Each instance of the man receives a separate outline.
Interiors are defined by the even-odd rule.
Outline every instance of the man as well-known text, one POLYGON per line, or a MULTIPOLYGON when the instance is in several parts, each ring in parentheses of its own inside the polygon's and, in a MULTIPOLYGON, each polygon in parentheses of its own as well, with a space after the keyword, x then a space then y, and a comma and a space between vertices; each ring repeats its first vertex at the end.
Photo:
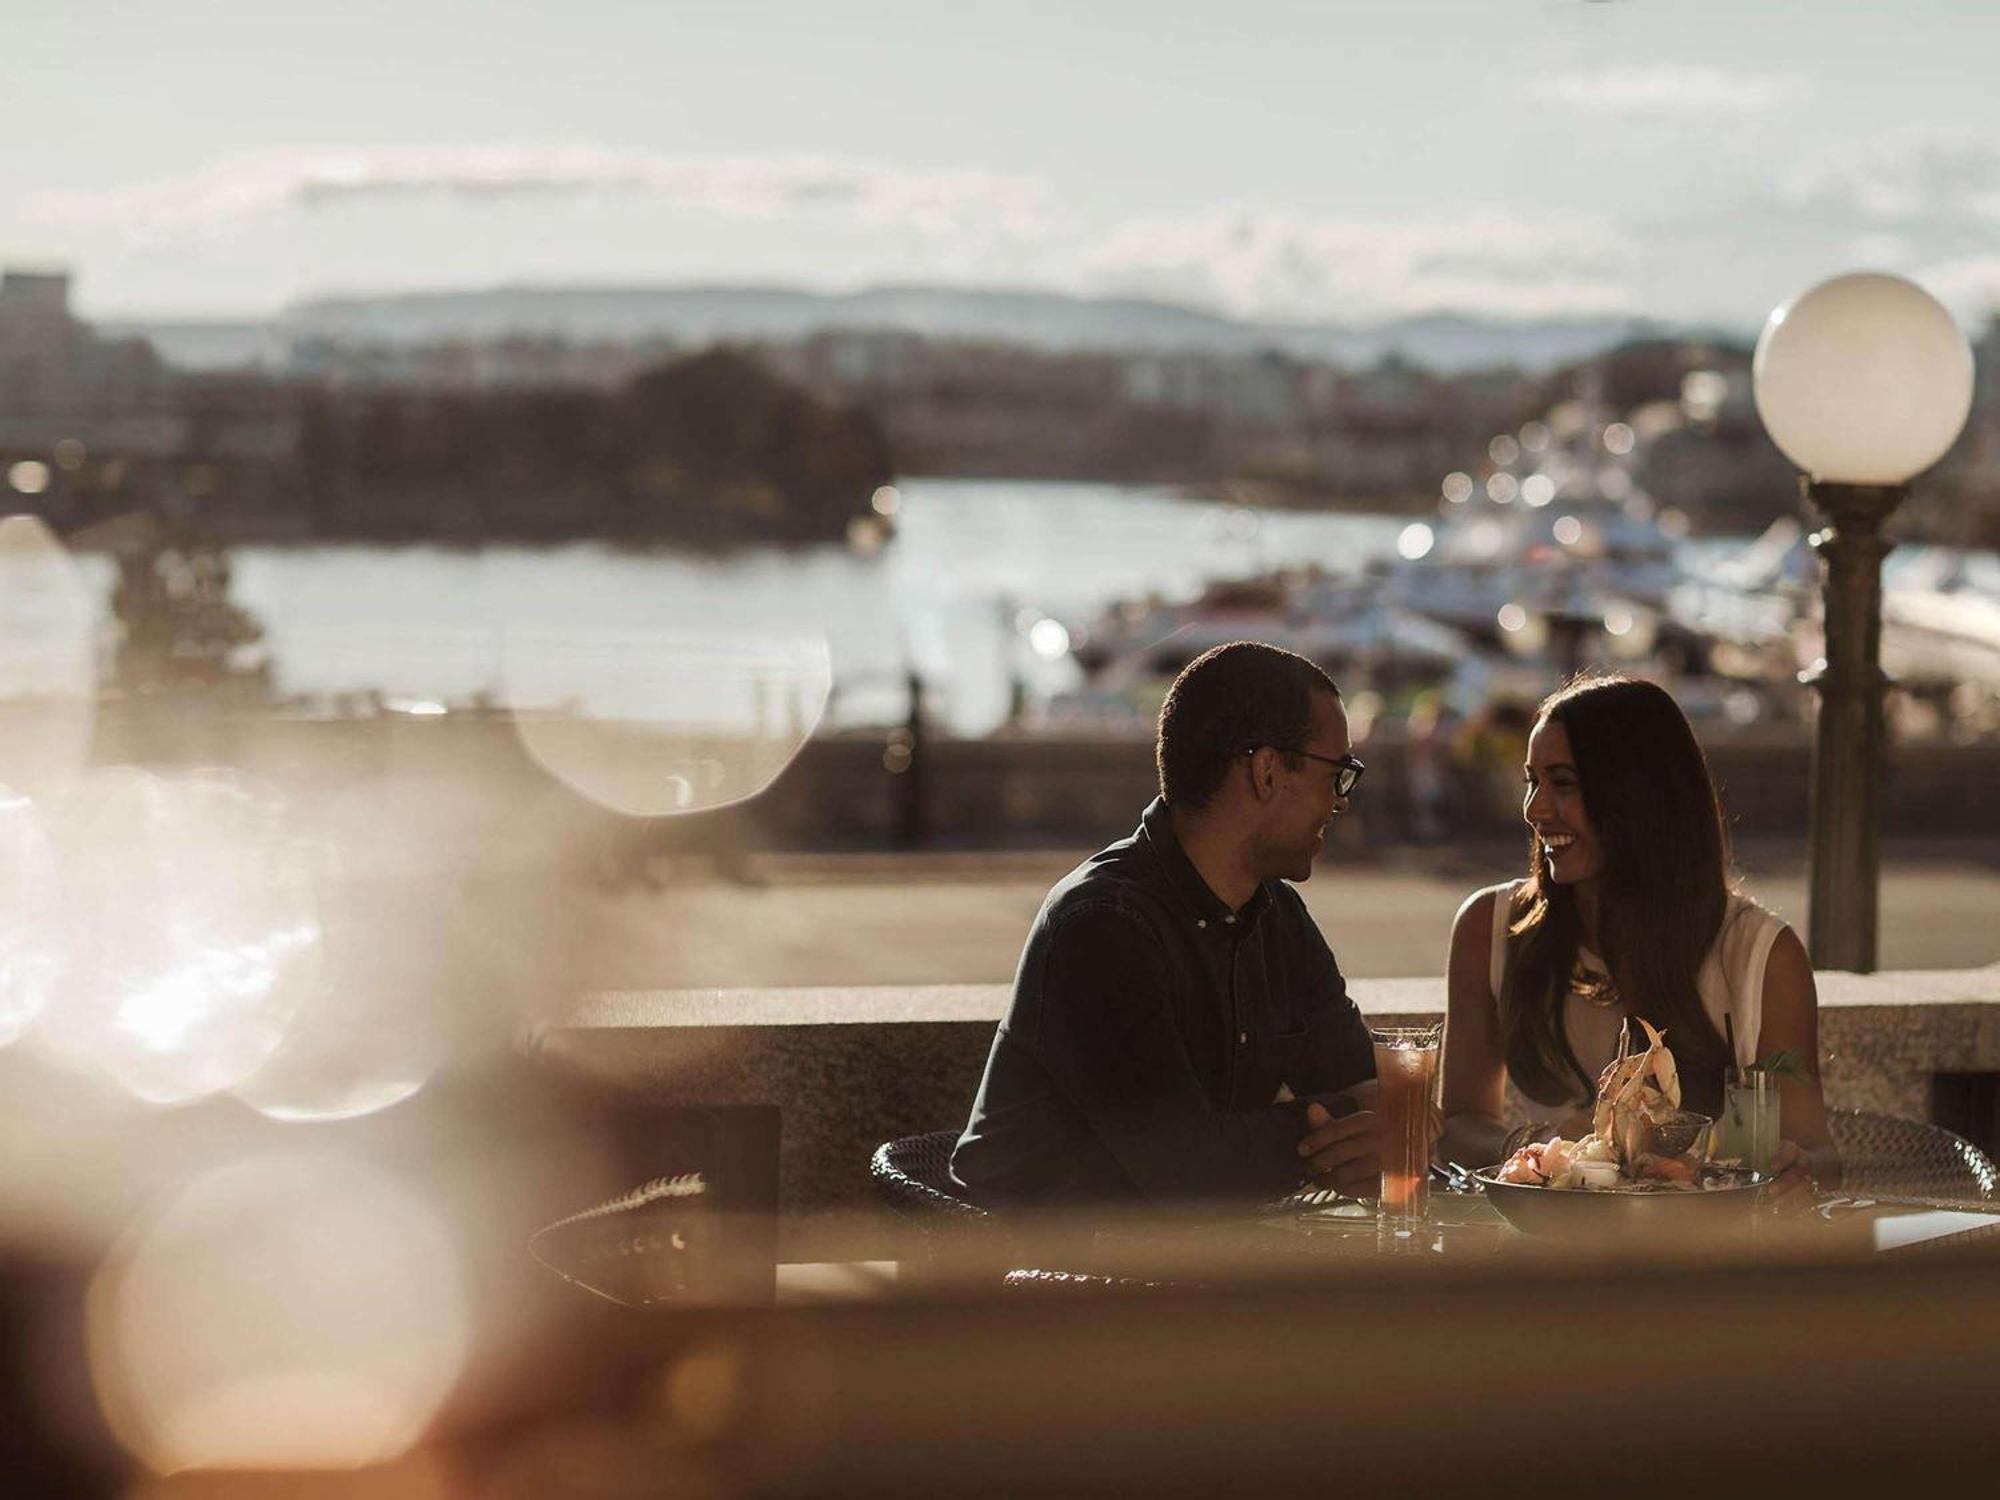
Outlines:
POLYGON ((1337 688, 1313 662, 1269 646, 1239 641, 1205 653, 1180 674, 1161 708, 1156 749, 1160 791, 1133 835, 1090 858, 1053 888, 1036 919, 952 1171, 973 1201, 995 1208, 1097 1203, 1275 1198, 1311 1179, 1352 1192, 1374 1192, 1379 1169, 1372 1046, 1331 952, 1289 881, 1309 880, 1330 820, 1344 810, 1359 772, 1337 688))

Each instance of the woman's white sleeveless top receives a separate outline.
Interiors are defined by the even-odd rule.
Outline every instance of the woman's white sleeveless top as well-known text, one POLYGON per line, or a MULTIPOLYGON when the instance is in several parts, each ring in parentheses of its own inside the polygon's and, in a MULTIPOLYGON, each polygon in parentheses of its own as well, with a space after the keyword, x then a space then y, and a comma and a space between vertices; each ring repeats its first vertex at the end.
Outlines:
MULTIPOLYGON (((1718 1032, 1725 1035, 1724 1016, 1732 1020, 1738 1064, 1748 1064, 1757 1058, 1765 970, 1772 947, 1786 923, 1740 894, 1732 893, 1716 940, 1699 971, 1696 983, 1703 1006, 1718 1032)), ((1624 1007, 1596 1007, 1573 991, 1565 999, 1564 1021, 1567 1039, 1579 1063, 1594 1080, 1615 1056, 1624 1007)), ((1520 880, 1497 888, 1494 903, 1489 982, 1497 1005, 1504 972, 1510 911, 1520 880)), ((1558 1108, 1522 1097, 1509 1081, 1507 1105, 1510 1116, 1542 1119, 1558 1108)), ((1583 949, 1580 956, 1590 967, 1603 968, 1597 956, 1583 949)), ((1589 1096, 1581 1093, 1561 1109, 1588 1104, 1589 1096)))

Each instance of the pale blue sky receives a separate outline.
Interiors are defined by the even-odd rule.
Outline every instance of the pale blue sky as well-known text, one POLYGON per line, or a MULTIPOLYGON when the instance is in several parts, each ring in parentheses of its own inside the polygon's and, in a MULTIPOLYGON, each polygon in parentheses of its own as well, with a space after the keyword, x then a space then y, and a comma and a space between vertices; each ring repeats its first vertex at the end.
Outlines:
POLYGON ((352 0, 336 5, 11 0, 0 78, 0 262, 70 264, 86 313, 259 313, 317 292, 550 281, 770 280, 838 288, 891 279, 1154 292, 1252 314, 1357 320, 1428 307, 1521 313, 1618 310, 1755 325, 1773 302, 1829 273, 1865 264, 1912 272, 1968 311, 2000 289, 2000 7, 1987 0, 1618 0, 1357 0, 1040 4, 628 3, 624 0, 352 0))

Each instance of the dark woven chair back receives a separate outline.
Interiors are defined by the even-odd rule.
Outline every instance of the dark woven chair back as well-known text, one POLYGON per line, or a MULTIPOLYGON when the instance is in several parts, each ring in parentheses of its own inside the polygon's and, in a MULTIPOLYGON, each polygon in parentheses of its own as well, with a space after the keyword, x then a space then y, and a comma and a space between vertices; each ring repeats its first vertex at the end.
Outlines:
POLYGON ((1130 1277, 1060 1271, 1037 1268, 1016 1268, 1007 1273, 1003 1284, 1006 1290, 1050 1294, 1091 1294, 1168 1291, 1185 1290, 1189 1284, 1153 1281, 1130 1277))
POLYGON ((1831 1132, 1845 1169, 1842 1190, 1849 1195, 1916 1199, 1938 1202, 1984 1203, 2000 1197, 2000 1176, 1991 1160, 1972 1143, 1946 1129, 1920 1121, 1867 1111, 1835 1109, 1827 1111, 1831 1132))
POLYGON ((947 1168, 958 1135, 954 1131, 937 1131, 901 1138, 881 1144, 871 1158, 870 1173, 886 1203, 898 1212, 919 1220, 942 1217, 945 1221, 961 1223, 987 1219, 985 1212, 959 1195, 947 1168))
POLYGON ((1016 1264, 1012 1236, 1004 1222, 963 1198, 949 1176, 948 1164, 958 1133, 941 1130, 882 1143, 871 1156, 870 1173, 884 1202, 913 1234, 907 1235, 900 1276, 913 1282, 997 1284, 1010 1266, 1016 1264))

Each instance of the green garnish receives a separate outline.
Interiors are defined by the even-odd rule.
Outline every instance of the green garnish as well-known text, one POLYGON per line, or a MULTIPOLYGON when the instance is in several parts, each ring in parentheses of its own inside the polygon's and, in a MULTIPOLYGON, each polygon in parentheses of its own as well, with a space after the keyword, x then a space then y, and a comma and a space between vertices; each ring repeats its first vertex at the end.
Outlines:
POLYGON ((1793 1047, 1782 1049, 1747 1066, 1743 1071, 1763 1073, 1807 1082, 1812 1076, 1806 1065, 1806 1056, 1803 1049, 1793 1047))

